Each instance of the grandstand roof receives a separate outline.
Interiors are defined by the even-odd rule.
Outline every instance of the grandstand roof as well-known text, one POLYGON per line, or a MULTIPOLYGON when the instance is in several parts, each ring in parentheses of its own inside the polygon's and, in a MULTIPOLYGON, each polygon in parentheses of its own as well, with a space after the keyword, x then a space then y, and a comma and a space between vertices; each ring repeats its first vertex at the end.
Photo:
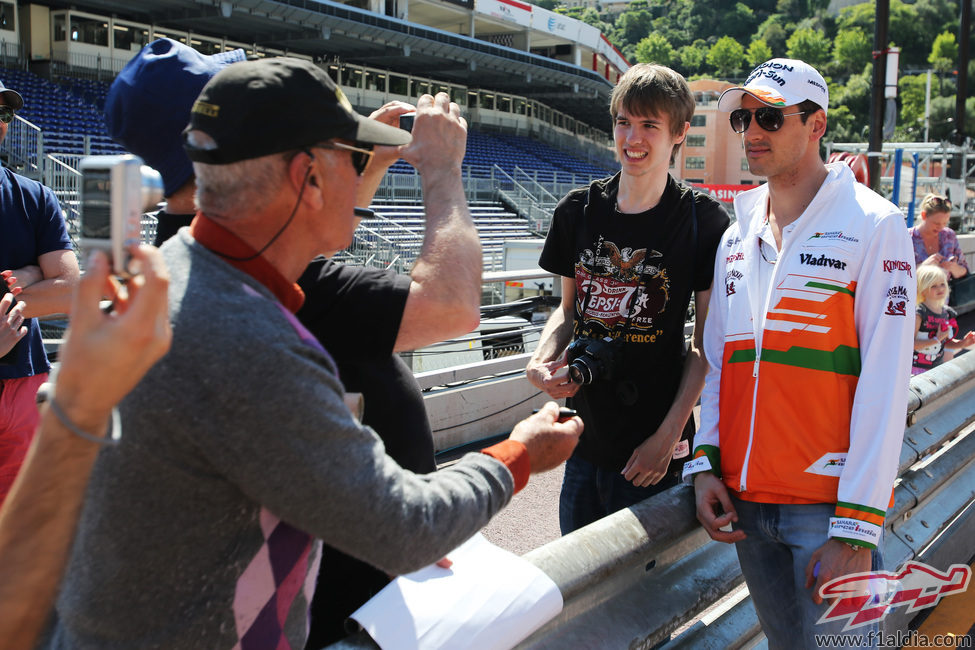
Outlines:
POLYGON ((561 61, 325 0, 236 0, 214 4, 213 0, 141 0, 137 3, 124 0, 53 0, 48 3, 52 8, 70 8, 128 18, 140 22, 173 27, 323 58, 339 57, 343 60, 479 88, 515 94, 534 99, 595 127, 607 128, 607 109, 612 86, 599 74, 561 61))

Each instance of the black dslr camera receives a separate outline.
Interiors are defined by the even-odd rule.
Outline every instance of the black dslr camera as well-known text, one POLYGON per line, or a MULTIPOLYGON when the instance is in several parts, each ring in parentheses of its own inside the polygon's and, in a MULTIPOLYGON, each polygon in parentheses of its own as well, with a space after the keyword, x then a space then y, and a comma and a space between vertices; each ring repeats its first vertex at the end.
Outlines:
POLYGON ((597 381, 604 381, 613 379, 622 357, 622 337, 616 338, 607 337, 600 339, 581 337, 571 343, 567 348, 568 370, 570 379, 576 384, 585 385, 597 381))

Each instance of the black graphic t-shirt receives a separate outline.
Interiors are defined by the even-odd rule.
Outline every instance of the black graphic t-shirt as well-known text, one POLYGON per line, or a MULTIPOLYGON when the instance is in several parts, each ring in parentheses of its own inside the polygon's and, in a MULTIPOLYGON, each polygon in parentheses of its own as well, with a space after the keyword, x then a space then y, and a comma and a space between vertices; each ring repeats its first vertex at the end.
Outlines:
MULTIPOLYGON (((720 204, 706 195, 695 193, 696 221, 691 211, 692 191, 670 178, 658 206, 639 214, 622 214, 616 208, 619 174, 568 193, 557 206, 539 263, 543 269, 576 280, 576 305, 574 337, 622 339, 617 355, 610 379, 598 379, 583 387, 571 401, 586 425, 575 454, 607 470, 620 471, 636 447, 657 430, 676 396, 682 370, 684 321, 692 291, 706 291, 711 285, 716 247, 730 220, 720 204)), ((676 460, 672 469, 684 462, 676 460)))

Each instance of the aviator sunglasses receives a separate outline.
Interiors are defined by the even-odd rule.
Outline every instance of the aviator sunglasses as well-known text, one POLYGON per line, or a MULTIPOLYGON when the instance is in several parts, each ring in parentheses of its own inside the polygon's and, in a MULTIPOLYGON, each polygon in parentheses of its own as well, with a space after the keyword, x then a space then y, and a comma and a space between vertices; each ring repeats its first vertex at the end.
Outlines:
POLYGON ((762 107, 755 109, 736 109, 730 113, 730 123, 734 132, 740 134, 745 132, 750 125, 753 112, 758 126, 766 131, 773 132, 778 130, 783 126, 785 117, 804 114, 808 111, 785 114, 781 109, 772 107, 762 107))
POLYGON ((11 107, 4 105, 0 106, 0 122, 7 124, 12 122, 15 112, 11 107))
POLYGON ((357 147, 338 142, 328 142, 315 145, 317 148, 347 151, 351 152, 351 160, 357 175, 361 176, 364 172, 373 154, 372 150, 357 147))

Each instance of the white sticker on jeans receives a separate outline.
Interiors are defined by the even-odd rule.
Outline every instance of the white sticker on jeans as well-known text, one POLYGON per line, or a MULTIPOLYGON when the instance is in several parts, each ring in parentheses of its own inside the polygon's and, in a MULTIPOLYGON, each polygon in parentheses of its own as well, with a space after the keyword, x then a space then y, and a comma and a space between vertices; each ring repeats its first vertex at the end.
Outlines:
POLYGON ((686 457, 690 454, 690 446, 689 442, 685 440, 681 440, 675 447, 673 453, 673 458, 678 459, 686 457))

